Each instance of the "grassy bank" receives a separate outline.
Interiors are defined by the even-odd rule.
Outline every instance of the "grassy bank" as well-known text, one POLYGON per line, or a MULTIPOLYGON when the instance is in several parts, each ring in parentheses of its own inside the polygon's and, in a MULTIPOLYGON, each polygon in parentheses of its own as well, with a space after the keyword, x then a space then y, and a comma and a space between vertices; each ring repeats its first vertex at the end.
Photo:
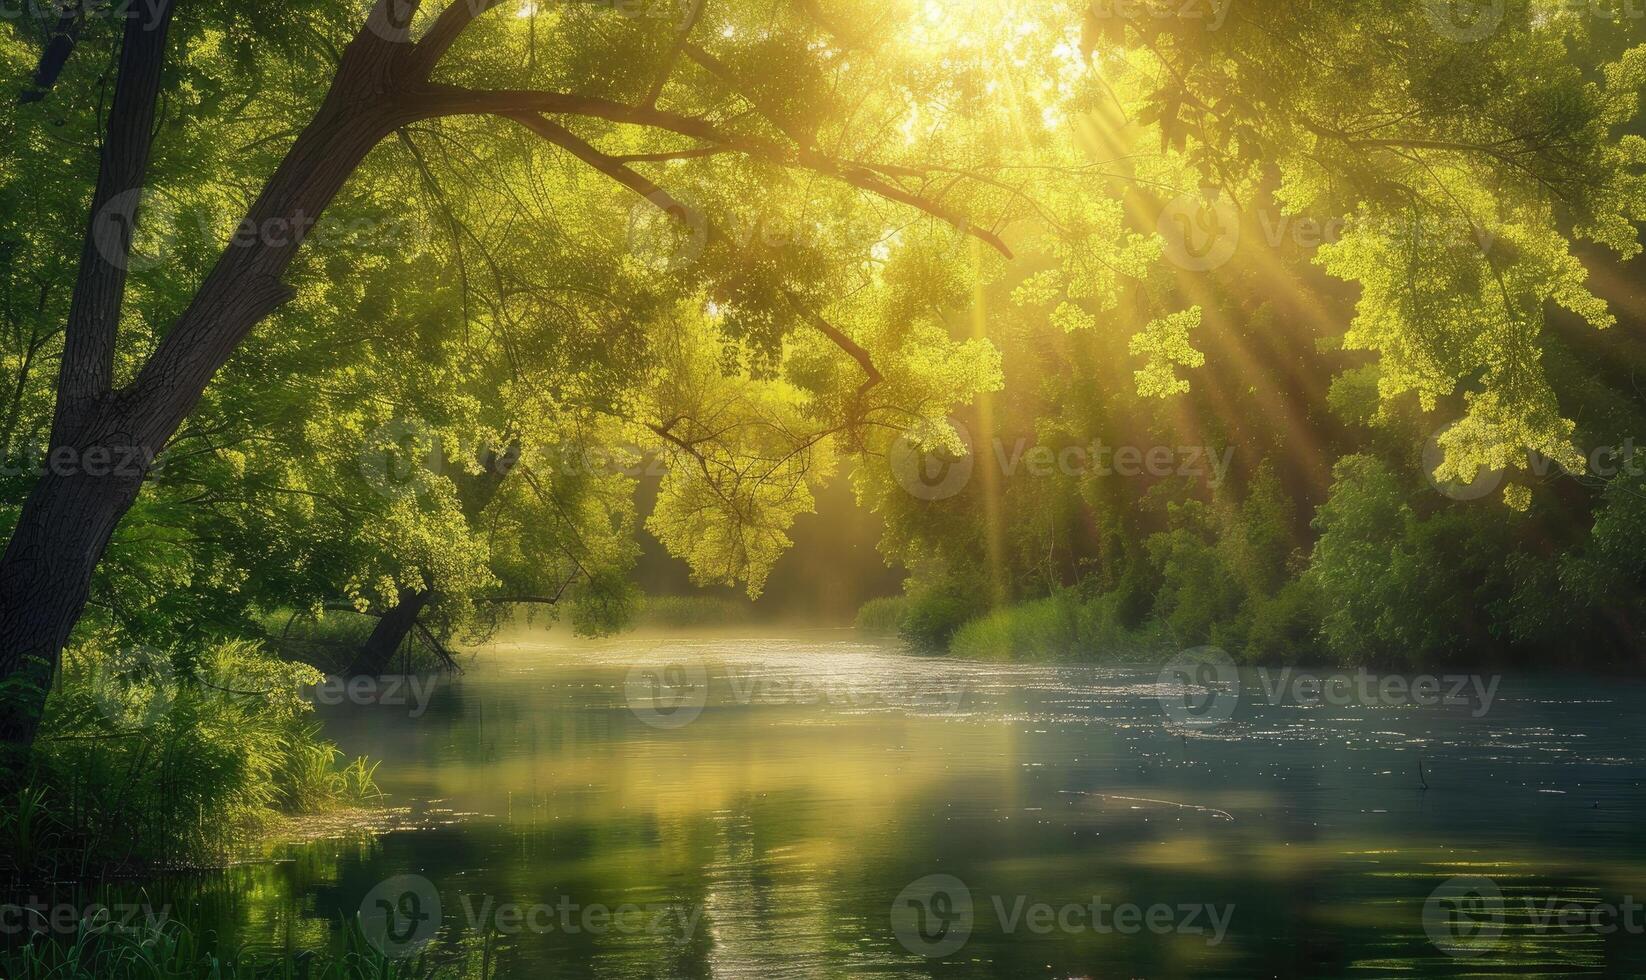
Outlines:
POLYGON ((60 942, 42 935, 31 936, 12 946, 0 948, 0 976, 18 980, 247 980, 439 980, 449 977, 487 975, 492 971, 473 973, 433 964, 420 956, 400 961, 387 957, 367 941, 355 924, 343 927, 342 948, 334 953, 262 946, 235 951, 221 951, 177 921, 134 928, 96 920, 82 923, 72 937, 60 942))
POLYGON ((363 759, 345 759, 336 746, 320 737, 303 690, 322 679, 314 668, 277 659, 253 644, 230 641, 181 664, 165 652, 83 645, 68 651, 26 771, 0 813, 0 876, 20 880, 62 880, 223 863, 284 815, 317 813, 369 803, 378 797, 373 766, 363 759))
POLYGON ((1123 623, 1120 596, 1082 597, 1071 591, 967 617, 967 608, 954 597, 894 597, 872 600, 861 608, 855 625, 862 632, 878 636, 897 636, 917 649, 943 652, 970 659, 1005 662, 1150 661, 1169 655, 1173 647, 1166 629, 1150 622, 1133 628, 1123 623))

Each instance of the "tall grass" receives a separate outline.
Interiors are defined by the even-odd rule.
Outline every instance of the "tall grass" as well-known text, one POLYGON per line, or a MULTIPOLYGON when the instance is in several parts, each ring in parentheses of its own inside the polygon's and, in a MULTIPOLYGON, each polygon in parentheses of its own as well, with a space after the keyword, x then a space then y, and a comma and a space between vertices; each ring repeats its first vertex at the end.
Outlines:
POLYGON ((907 612, 908 600, 902 596, 873 598, 861 606, 856 617, 854 626, 859 630, 876 636, 894 636, 899 634, 907 612))
POLYGON ((344 761, 338 749, 320 738, 302 689, 322 679, 315 669, 273 658, 254 645, 231 641, 211 649, 192 662, 180 663, 163 652, 116 650, 85 644, 68 652, 26 772, 9 800, 0 801, 0 878, 76 878, 163 867, 194 867, 223 862, 278 814, 305 813, 365 802, 377 795, 373 767, 363 760, 344 761))
POLYGON ((459 976, 458 972, 420 957, 404 961, 389 959, 368 943, 354 924, 344 926, 341 952, 319 953, 294 949, 220 951, 173 919, 158 925, 130 928, 103 921, 83 922, 72 938, 61 941, 43 934, 32 936, 16 948, 0 949, 0 975, 15 980, 194 980, 423 980, 459 976))
POLYGON ((1139 662, 1156 660, 1172 647, 1160 627, 1147 625, 1133 630, 1122 625, 1118 614, 1119 596, 1082 597, 1072 591, 1062 593, 996 610, 962 625, 949 644, 950 654, 980 660, 1027 662, 1090 661, 1139 662))

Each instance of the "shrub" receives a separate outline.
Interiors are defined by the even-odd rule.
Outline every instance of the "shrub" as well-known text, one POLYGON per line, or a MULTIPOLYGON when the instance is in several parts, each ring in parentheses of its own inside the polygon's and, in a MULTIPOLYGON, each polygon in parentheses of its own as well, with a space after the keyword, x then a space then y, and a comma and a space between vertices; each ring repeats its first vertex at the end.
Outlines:
POLYGON ((986 660, 1039 662, 1077 660, 1098 660, 1106 662, 1148 661, 1172 647, 1158 624, 1134 628, 1125 625, 1123 614, 1126 596, 1111 592, 1086 599, 1068 591, 998 610, 961 627, 950 643, 950 651, 957 656, 986 660))
POLYGON ((933 651, 945 650, 958 629, 974 616, 979 600, 942 589, 908 596, 905 615, 900 620, 899 634, 904 640, 917 649, 933 651))
POLYGON ((1071 596, 1060 594, 994 611, 961 627, 950 642, 950 651, 959 656, 987 660, 1012 661, 1045 661, 1064 660, 1073 657, 1080 647, 1078 604, 1071 596))
POLYGON ((869 634, 884 636, 894 636, 900 633, 903 621, 908 611, 909 601, 903 596, 872 598, 861 607, 855 620, 855 628, 869 634))
POLYGON ((372 767, 360 759, 341 769, 339 750, 319 738, 302 689, 322 679, 315 669, 273 658, 251 643, 228 642, 211 649, 189 664, 155 651, 117 650, 86 643, 66 652, 59 682, 51 695, 22 786, 0 811, 0 834, 17 874, 84 875, 92 870, 220 863, 276 814, 308 812, 357 803, 376 796, 372 767))

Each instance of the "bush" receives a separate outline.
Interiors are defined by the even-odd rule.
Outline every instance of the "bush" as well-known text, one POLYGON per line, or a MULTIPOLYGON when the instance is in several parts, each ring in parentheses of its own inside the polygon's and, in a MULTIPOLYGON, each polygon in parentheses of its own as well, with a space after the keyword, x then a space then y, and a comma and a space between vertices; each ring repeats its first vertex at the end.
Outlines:
POLYGON ((165 653, 84 645, 68 650, 21 785, 0 815, 0 835, 17 875, 79 876, 93 871, 209 864, 225 860, 274 816, 357 804, 377 796, 372 767, 361 759, 341 768, 339 750, 318 738, 302 688, 322 680, 314 668, 275 659, 253 644, 229 642, 210 649, 194 662, 177 662, 165 653))
POLYGON ((905 615, 900 620, 899 635, 912 646, 919 650, 938 651, 947 649, 952 638, 962 625, 974 617, 979 602, 976 597, 969 598, 947 590, 938 590, 909 596, 906 601, 905 615))
POLYGON ((956 655, 976 659, 1006 661, 1050 661, 1070 659, 1080 647, 1078 604, 1072 597, 1061 594, 994 611, 961 627, 950 642, 950 652, 956 655))
POLYGON ((855 621, 855 628, 866 633, 882 636, 895 636, 900 633, 903 621, 907 614, 909 603, 904 596, 873 598, 861 606, 855 621))
POLYGON ((997 610, 960 628, 950 643, 950 652, 957 656, 985 660, 1032 662, 1082 660, 1121 662, 1151 660, 1171 647, 1158 626, 1127 627, 1123 615, 1126 596, 1114 592, 1083 600, 1075 592, 1061 592, 1053 596, 997 610))
POLYGON ((1244 659, 1255 663, 1274 664, 1317 663, 1321 658, 1322 641, 1320 635, 1323 613, 1321 593, 1310 579, 1296 579, 1286 583, 1273 598, 1256 597, 1249 605, 1249 623, 1244 631, 1244 659))

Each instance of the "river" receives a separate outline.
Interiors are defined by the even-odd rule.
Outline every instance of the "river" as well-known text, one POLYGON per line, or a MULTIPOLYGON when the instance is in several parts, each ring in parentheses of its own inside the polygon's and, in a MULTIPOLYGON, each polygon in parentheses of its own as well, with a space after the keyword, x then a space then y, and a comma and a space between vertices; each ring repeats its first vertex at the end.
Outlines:
POLYGON ((378 704, 320 705, 328 738, 375 759, 400 830, 297 844, 222 876, 210 899, 177 913, 251 944, 334 944, 339 922, 359 915, 391 951, 509 977, 1049 976, 1053 977, 1646 973, 1646 836, 1642 832, 1646 689, 1636 682, 1543 676, 1335 679, 1321 692, 1306 674, 1247 671, 1225 724, 1174 725, 1158 669, 982 664, 911 656, 842 630, 768 635, 585 641, 545 634, 487 646, 463 675, 380 695, 378 704))

